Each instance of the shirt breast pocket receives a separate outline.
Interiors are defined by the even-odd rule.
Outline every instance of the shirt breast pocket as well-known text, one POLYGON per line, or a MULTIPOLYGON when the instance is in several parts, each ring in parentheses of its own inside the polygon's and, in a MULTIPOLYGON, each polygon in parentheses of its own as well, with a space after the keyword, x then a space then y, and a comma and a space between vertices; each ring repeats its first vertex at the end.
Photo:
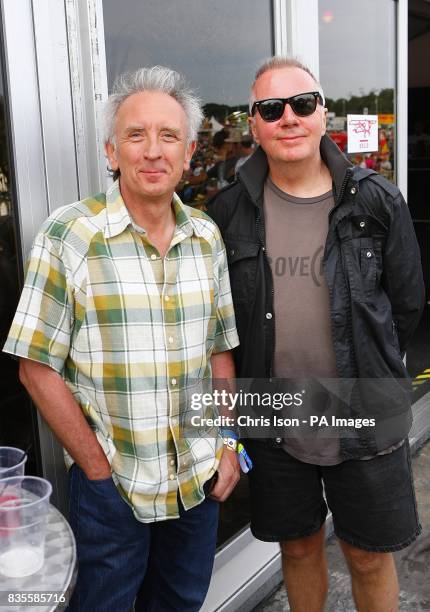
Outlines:
POLYGON ((234 302, 242 302, 252 300, 255 293, 257 269, 257 258, 260 246, 259 244, 235 238, 230 238, 226 237, 225 242, 229 271, 232 294, 234 302))
POLYGON ((362 279, 364 297, 367 299, 371 299, 373 293, 376 288, 377 268, 375 253, 373 246, 360 247, 360 267, 362 279))
POLYGON ((368 302, 374 302, 380 283, 382 272, 383 246, 385 239, 385 229, 379 221, 369 215, 362 214, 349 217, 339 229, 339 234, 347 263, 347 268, 352 295, 359 301, 368 302))
POLYGON ((373 301, 380 284, 382 272, 382 247, 381 243, 378 239, 368 238, 361 238, 359 248, 359 263, 361 275, 362 291, 362 298, 366 301, 373 301))

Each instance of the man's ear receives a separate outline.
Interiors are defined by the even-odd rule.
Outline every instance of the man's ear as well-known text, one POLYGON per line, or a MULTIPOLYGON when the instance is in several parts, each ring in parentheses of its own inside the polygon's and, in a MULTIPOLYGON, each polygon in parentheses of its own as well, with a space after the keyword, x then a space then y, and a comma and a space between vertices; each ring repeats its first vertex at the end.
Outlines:
POLYGON ((116 150, 114 144, 110 141, 109 141, 105 143, 105 152, 106 156, 108 159, 110 168, 114 171, 118 170, 118 163, 116 154, 116 150))
POLYGON ((254 140, 258 145, 259 143, 259 141, 256 128, 255 125, 255 121, 254 117, 248 117, 248 121, 251 131, 254 140))
POLYGON ((326 132, 327 128, 327 116, 328 110, 325 106, 323 109, 322 120, 323 124, 322 129, 322 134, 321 132, 322 137, 326 132))
POLYGON ((185 171, 189 169, 191 159, 196 149, 197 145, 197 141, 193 141, 187 145, 185 154, 184 165, 184 169, 185 171))

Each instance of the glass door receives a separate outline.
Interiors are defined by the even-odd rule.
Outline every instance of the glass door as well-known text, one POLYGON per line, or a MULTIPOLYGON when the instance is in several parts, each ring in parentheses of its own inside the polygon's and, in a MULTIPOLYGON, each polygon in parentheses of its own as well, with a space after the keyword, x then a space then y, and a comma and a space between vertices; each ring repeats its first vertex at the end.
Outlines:
POLYGON ((430 74, 427 61, 430 51, 430 4, 424 0, 415 0, 409 3, 408 26, 408 63, 409 67, 408 98, 408 200, 418 240, 420 245, 427 299, 423 317, 408 353, 408 369, 416 377, 414 381, 414 397, 419 398, 430 397, 430 368, 429 357, 430 335, 430 208, 427 195, 427 191, 430 179, 430 122, 429 117, 430 95, 430 74))
MULTIPOLYGON (((8 99, 5 89, 3 56, 0 65, 0 349, 4 345, 19 298, 22 281, 23 264, 20 256, 21 250, 19 242, 16 197, 14 186, 13 165, 10 153, 8 99)), ((29 398, 19 380, 18 373, 18 361, 0 351, 0 446, 14 446, 28 451, 28 460, 26 466, 26 474, 41 474, 36 416, 29 398)), ((3 41, 0 41, 2 57, 3 41)))
MULTIPOLYGON (((207 198, 214 194, 223 184, 234 179, 236 163, 240 156, 242 144, 249 144, 247 117, 249 90, 257 65, 273 51, 271 1, 221 0, 214 4, 191 0, 168 4, 168 14, 164 2, 125 0, 120 5, 114 0, 103 0, 103 12, 108 86, 109 92, 116 77, 125 71, 156 64, 166 65, 183 73, 203 101, 205 118, 199 137, 197 150, 193 158, 190 171, 184 175, 176 190, 186 204, 203 209, 207 198)), ((242 479, 232 496, 221 508, 218 545, 222 546, 249 524, 247 477, 242 479)))
POLYGON ((396 182, 397 167, 396 150, 396 116, 395 112, 396 86, 396 3, 392 0, 363 0, 359 3, 352 0, 320 0, 318 4, 319 14, 319 37, 320 81, 325 93, 328 116, 328 134, 349 157, 353 163, 376 170, 391 181, 396 182), (378 145, 372 151, 348 153, 347 138, 347 115, 376 116, 378 123, 378 145))
MULTIPOLYGON (((102 0, 107 79, 109 92, 116 76, 125 71, 148 65, 165 65, 182 72, 202 100, 205 117, 198 139, 198 146, 190 168, 176 188, 184 203, 204 210, 207 199, 226 183, 234 179, 237 159, 243 155, 243 145, 249 150, 250 141, 247 120, 249 92, 257 66, 274 52, 273 17, 277 3, 270 0, 220 0, 215 3, 187 0, 179 2, 156 2, 152 0, 125 0, 120 4, 115 0, 102 0)), ((249 528, 249 498, 247 477, 243 477, 233 494, 221 508, 218 538, 218 548, 210 590, 202 610, 206 612, 235 610, 258 590, 264 594, 268 579, 280 568, 279 545, 259 542, 252 537, 249 528)))

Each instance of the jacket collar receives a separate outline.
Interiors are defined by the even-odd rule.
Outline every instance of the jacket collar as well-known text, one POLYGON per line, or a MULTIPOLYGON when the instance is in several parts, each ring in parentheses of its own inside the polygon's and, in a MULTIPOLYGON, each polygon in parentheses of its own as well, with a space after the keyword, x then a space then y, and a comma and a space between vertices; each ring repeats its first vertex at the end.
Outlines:
MULTIPOLYGON (((266 155, 262 148, 258 147, 247 162, 244 163, 238 172, 238 178, 244 185, 254 203, 259 205, 262 201, 264 185, 268 174, 269 169, 266 155)), ((321 140, 320 148, 321 156, 328 168, 332 177, 334 186, 335 193, 339 194, 346 173, 353 165, 334 142, 325 134, 321 140)), ((355 180, 359 180, 364 177, 364 173, 358 171, 362 169, 357 168, 357 172, 353 172, 355 180)))
MULTIPOLYGON (((106 193, 106 223, 104 229, 104 236, 109 239, 119 235, 128 227, 138 228, 131 217, 122 197, 119 186, 119 180, 116 180, 109 188, 106 193)), ((190 237, 193 233, 199 237, 204 237, 200 226, 191 215, 189 209, 183 204, 178 195, 174 192, 172 200, 172 204, 176 219, 176 229, 175 233, 190 237)))

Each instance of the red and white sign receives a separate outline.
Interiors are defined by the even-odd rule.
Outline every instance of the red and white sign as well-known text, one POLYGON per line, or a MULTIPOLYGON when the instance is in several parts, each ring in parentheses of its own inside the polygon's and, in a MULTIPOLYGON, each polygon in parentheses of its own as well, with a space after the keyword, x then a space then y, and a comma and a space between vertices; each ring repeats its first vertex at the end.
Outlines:
POLYGON ((378 115, 351 115, 347 114, 347 137, 348 135, 347 149, 348 153, 362 153, 378 151, 378 115))

